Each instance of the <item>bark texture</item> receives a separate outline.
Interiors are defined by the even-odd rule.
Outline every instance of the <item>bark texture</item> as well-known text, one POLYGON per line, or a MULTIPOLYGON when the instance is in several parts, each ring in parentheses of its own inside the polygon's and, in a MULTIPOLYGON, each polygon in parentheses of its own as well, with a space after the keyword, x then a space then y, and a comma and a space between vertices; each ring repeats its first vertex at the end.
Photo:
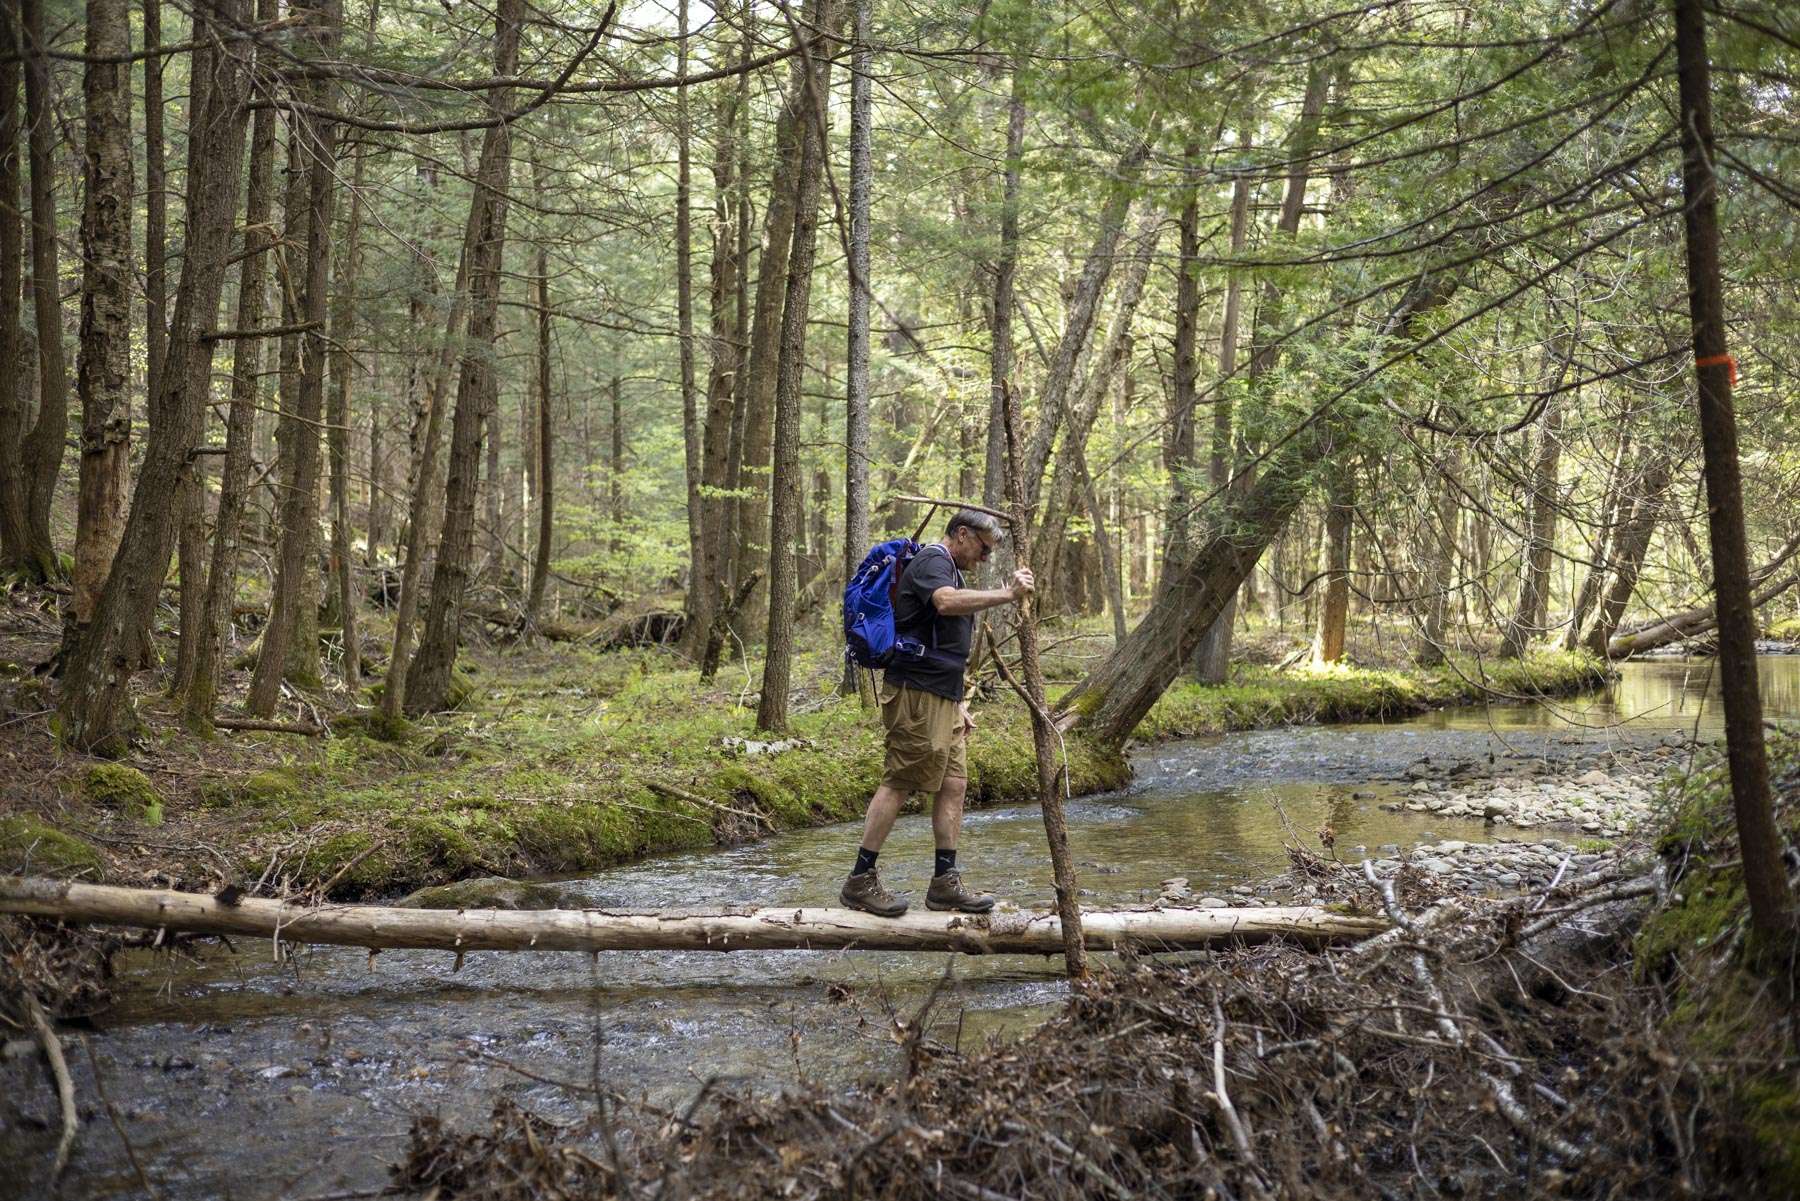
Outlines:
MULTIPOLYGON (((115 567, 108 577, 93 618, 72 656, 59 708, 60 734, 67 743, 83 751, 116 750, 128 724, 127 686, 143 650, 137 643, 147 625, 166 574, 175 531, 169 501, 201 426, 210 387, 214 341, 205 335, 215 327, 237 204, 247 112, 249 77, 245 62, 234 53, 208 50, 195 53, 195 78, 205 81, 204 102, 193 118, 186 200, 189 229, 173 311, 160 421, 152 427, 115 567)), ((249 21, 245 0, 219 0, 216 11, 227 28, 249 21)))
MULTIPOLYGON (((460 365, 451 438, 444 517, 424 631, 407 673, 405 712, 414 715, 442 708, 449 699, 464 595, 470 573, 478 465, 484 417, 493 410, 497 385, 493 358, 511 173, 511 131, 504 121, 485 130, 466 239, 469 262, 468 330, 460 365)), ((495 75, 512 76, 517 66, 524 0, 501 0, 496 12, 495 75)), ((511 102, 511 88, 490 91, 488 105, 496 112, 506 112, 511 102)))

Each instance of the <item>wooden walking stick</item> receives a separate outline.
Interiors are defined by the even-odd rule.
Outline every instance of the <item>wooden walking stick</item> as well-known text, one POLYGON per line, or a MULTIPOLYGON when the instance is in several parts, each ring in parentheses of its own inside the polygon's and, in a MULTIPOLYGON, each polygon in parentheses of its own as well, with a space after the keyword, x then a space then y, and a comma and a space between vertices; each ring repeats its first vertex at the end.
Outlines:
MULTIPOLYGON (((1017 624, 1021 673, 1032 726, 1041 805, 1052 864, 1057 904, 1068 972, 1072 979, 1084 979, 1087 973, 1075 874, 1069 851, 1062 793, 1067 769, 1059 762, 1056 748, 1062 737, 1048 714, 1038 650, 1034 598, 1029 595, 1018 602, 1017 624)), ((1010 390, 1003 381, 1001 390, 1006 451, 1004 481, 1016 562, 1027 567, 1031 557, 1029 511, 1024 503, 1020 459, 1018 413, 1010 390)))

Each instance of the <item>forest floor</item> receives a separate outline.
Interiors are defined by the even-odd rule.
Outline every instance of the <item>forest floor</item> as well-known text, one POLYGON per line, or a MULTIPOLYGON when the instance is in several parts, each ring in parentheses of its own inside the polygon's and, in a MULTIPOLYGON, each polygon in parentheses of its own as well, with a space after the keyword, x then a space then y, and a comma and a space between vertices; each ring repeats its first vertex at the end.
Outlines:
MULTIPOLYGON (((600 652, 579 641, 475 645, 461 656, 467 695, 458 710, 382 731, 331 676, 321 691, 289 693, 280 716, 324 728, 324 737, 247 731, 200 740, 184 730, 151 672, 135 697, 142 730, 125 757, 107 762, 63 751, 51 731, 54 687, 33 670, 53 652, 58 636, 53 597, 14 591, 0 611, 0 853, 6 868, 211 891, 229 882, 253 891, 351 898, 387 896, 474 877, 573 874, 663 851, 737 843, 790 827, 856 819, 879 778, 879 719, 857 699, 837 696, 838 649, 821 631, 796 664, 791 733, 780 739, 757 735, 752 727, 760 663, 739 658, 708 685, 673 651, 655 647, 600 652)), ((1269 726, 1387 718, 1481 699, 1568 695, 1602 683, 1606 669, 1585 656, 1549 654, 1511 662, 1460 659, 1430 672, 1390 665, 1278 671, 1296 640, 1271 630, 1248 638, 1229 685, 1175 684, 1138 729, 1144 742, 1269 726)), ((976 680, 978 730, 970 747, 971 806, 1017 802, 1035 796, 1035 766, 1024 708, 991 681, 976 680)), ((1112 640, 1085 627, 1050 628, 1045 666, 1054 691, 1075 681, 1112 640)), ((1077 795, 1117 788, 1130 776, 1125 759, 1073 737, 1068 744, 1070 786, 1077 795)), ((227 707, 247 689, 249 672, 240 665, 222 682, 227 707)), ((1376 663, 1391 634, 1351 646, 1363 663, 1376 663)), ((378 679, 381 628, 364 638, 378 679)))

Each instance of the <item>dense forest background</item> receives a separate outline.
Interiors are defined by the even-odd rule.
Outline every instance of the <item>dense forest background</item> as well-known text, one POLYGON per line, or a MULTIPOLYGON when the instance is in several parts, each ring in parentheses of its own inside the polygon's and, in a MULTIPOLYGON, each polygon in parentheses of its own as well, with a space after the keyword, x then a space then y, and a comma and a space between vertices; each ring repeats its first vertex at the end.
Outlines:
MULTIPOLYGON (((829 631, 845 574, 875 538, 914 531, 934 497, 1003 506, 1002 392, 1017 398, 1042 613, 1116 635, 1120 650, 1085 685, 1099 724, 1122 736, 1177 670, 1224 679, 1234 631, 1270 624, 1310 633, 1316 663, 1343 656, 1347 627, 1421 663, 1555 643, 1625 654, 1663 617, 1665 638, 1706 630, 1709 569, 1685 271, 1673 21, 1647 2, 1105 5, 701 5, 55 2, 20 0, 0 10, 0 527, 11 572, 62 589, 64 736, 101 747, 130 725, 123 694, 162 620, 180 647, 162 667, 196 729, 214 719, 230 630, 254 639, 246 711, 269 718, 284 702, 281 682, 361 689, 393 719, 451 704, 459 634, 665 639, 694 657, 763 659, 761 726, 784 725, 794 645, 829 631), (1217 617, 1174 634, 1197 586, 1212 590, 1217 617)), ((1797 461, 1793 380, 1796 23, 1784 5, 1731 4, 1709 21, 1724 271, 1753 577, 1771 623, 1793 610, 1797 461)))

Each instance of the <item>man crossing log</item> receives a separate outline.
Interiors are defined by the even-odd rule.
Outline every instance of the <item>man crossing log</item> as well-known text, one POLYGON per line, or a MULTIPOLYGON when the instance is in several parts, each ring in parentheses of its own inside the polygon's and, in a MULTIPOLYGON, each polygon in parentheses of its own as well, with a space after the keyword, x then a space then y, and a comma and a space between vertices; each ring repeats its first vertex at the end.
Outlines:
POLYGON ((951 517, 941 541, 924 545, 900 571, 894 596, 894 626, 899 639, 878 693, 886 735, 883 779, 870 800, 855 865, 839 893, 845 906, 882 917, 898 917, 907 911, 910 900, 883 887, 875 864, 905 800, 913 791, 933 793, 934 868, 925 903, 931 910, 984 913, 993 909, 995 898, 966 889, 957 865, 957 851, 967 785, 966 742, 975 725, 964 698, 964 675, 972 644, 973 614, 1023 599, 1035 586, 1029 568, 1015 570, 1009 587, 985 590, 964 587, 963 574, 987 559, 1003 537, 997 520, 985 512, 962 508, 951 517))

